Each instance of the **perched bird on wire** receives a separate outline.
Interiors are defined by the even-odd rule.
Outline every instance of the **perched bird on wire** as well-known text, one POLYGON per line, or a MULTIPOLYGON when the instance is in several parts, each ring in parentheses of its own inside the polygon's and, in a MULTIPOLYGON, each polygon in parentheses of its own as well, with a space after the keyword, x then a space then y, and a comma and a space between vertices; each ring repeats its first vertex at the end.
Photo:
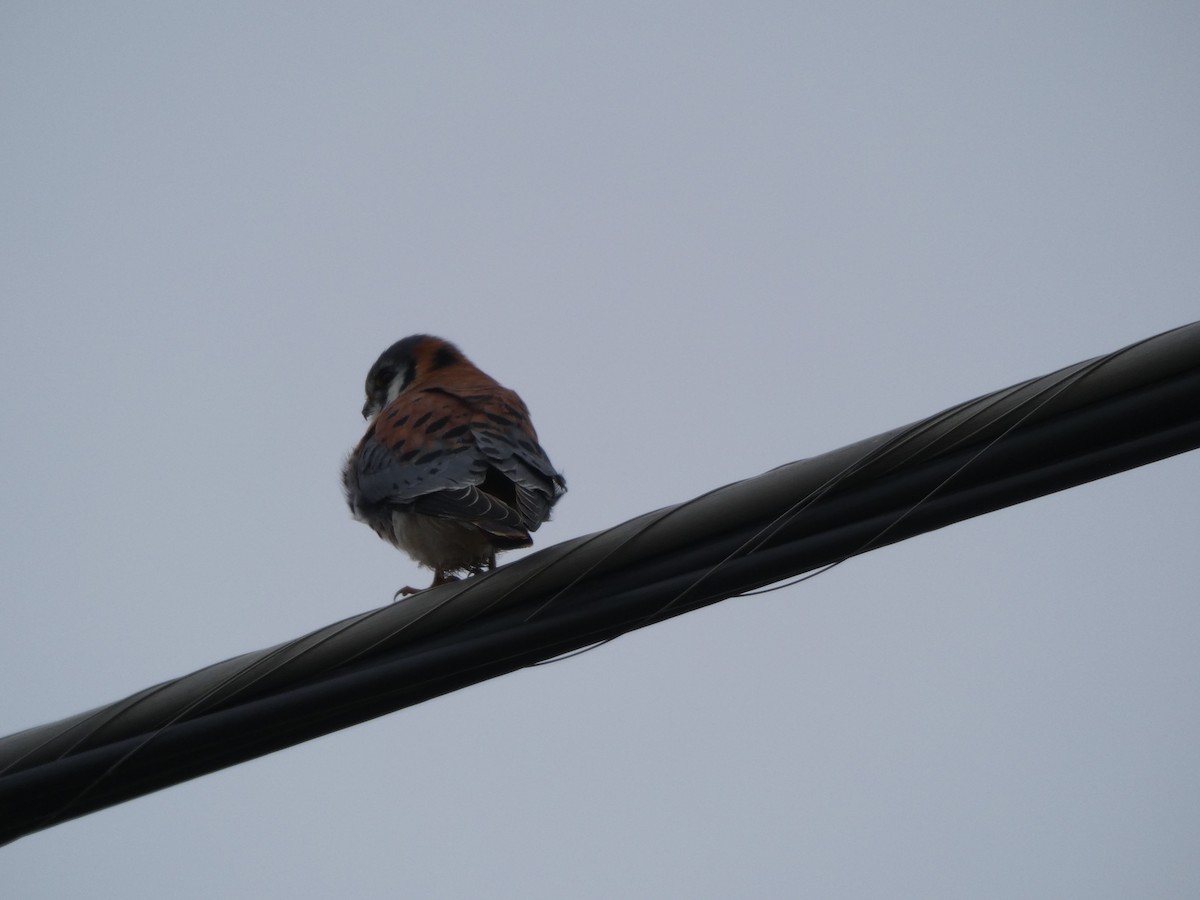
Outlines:
MULTIPOLYGON (((433 586, 455 580, 454 573, 478 574, 495 567, 496 552, 532 545, 530 534, 549 518, 551 509, 567 488, 540 445, 526 407, 521 398, 473 365, 452 343, 430 335, 413 335, 396 342, 379 357, 367 374, 364 416, 371 424, 347 460, 342 474, 346 497, 355 518, 371 526, 377 534, 434 572, 433 586)), ((405 587, 397 595, 416 593, 417 589, 405 587)))

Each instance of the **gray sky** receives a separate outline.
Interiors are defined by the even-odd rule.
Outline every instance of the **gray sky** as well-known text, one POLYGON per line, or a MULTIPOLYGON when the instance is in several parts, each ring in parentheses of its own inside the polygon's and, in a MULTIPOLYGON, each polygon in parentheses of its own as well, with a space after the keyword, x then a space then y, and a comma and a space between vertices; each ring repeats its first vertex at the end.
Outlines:
MULTIPOLYGON (((0 734, 42 723, 387 602, 395 589, 425 575, 347 515, 338 468, 361 431, 362 378, 381 349, 413 331, 443 334, 529 403, 545 445, 572 488, 538 538, 542 547, 792 460, 836 447, 1200 317, 1199 9, 1194 3, 633 4, 6 3, 0 15, 0 492, 6 627, 0 631, 0 734)), ((692 613, 566 662, 523 672, 30 836, 0 851, 0 895, 13 898, 414 897, 1192 898, 1200 894, 1199 455, 1193 453, 880 550, 797 587, 692 613)))

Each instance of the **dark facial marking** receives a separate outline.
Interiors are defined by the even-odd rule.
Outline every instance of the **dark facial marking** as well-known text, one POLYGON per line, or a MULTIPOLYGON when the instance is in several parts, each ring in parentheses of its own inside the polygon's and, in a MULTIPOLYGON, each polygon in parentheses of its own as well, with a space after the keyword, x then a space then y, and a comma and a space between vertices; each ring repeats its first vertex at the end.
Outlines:
POLYGON ((388 365, 380 368, 375 374, 374 379, 375 384, 380 387, 384 387, 391 382, 396 373, 394 369, 388 365))
MULTIPOLYGON (((401 379, 401 390, 407 387, 413 380, 415 376, 415 367, 413 362, 409 360, 404 367, 403 376, 401 379)), ((390 377, 387 381, 383 382, 383 389, 385 393, 392 380, 390 377)))
POLYGON ((462 357, 451 347, 443 345, 438 348, 434 355, 432 363, 432 369, 435 370, 449 366, 459 361, 462 357))

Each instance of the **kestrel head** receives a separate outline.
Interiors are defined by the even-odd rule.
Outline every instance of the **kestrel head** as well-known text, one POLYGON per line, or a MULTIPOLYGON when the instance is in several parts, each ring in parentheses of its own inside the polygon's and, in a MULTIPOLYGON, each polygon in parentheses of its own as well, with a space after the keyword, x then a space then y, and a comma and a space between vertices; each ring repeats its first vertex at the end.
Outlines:
POLYGON ((366 401, 362 411, 363 417, 369 420, 416 382, 430 373, 465 361, 463 354, 450 342, 430 335, 418 334, 401 339, 384 351, 370 369, 365 382, 366 401))

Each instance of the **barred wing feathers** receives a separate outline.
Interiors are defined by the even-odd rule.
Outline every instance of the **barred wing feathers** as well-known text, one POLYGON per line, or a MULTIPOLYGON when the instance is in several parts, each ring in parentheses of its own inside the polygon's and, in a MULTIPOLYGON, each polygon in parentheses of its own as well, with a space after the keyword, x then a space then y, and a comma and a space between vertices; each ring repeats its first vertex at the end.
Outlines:
POLYGON ((529 534, 547 519, 552 506, 566 487, 539 444, 524 404, 517 395, 478 373, 481 383, 461 385, 431 383, 402 394, 375 418, 345 474, 347 491, 357 509, 394 507, 434 516, 471 522, 514 547, 529 544, 529 534))

